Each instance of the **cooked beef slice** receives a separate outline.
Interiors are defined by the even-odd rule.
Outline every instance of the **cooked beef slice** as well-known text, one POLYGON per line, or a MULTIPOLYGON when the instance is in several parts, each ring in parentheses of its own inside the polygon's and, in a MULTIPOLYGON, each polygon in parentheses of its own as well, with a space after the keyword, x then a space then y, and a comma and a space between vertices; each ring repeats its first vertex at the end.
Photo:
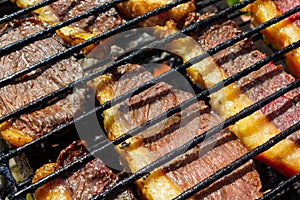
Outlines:
MULTIPOLYGON (((278 66, 270 62, 258 70, 253 72, 237 81, 236 84, 254 103, 264 98, 282 88, 295 80, 296 79, 284 71, 282 66, 278 66)), ((228 77, 233 75, 265 58, 266 55, 257 50, 251 39, 245 39, 219 52, 212 56, 213 60, 225 71, 228 77)), ((260 109, 278 129, 282 131, 298 122, 300 110, 300 89, 298 88, 289 92, 260 109)), ((230 21, 222 21, 218 22, 194 32, 191 36, 196 40, 197 40, 201 47, 205 51, 218 45, 241 34, 242 32, 234 22, 229 20, 230 21)), ((185 27, 200 20, 204 17, 194 13, 189 16, 186 22, 185 27)), ((298 131, 287 137, 299 145, 300 131, 298 131)))
MULTIPOLYGON (((67 85, 83 76, 83 72, 79 63, 72 57, 56 63, 49 68, 44 68, 33 71, 10 84, 0 88, 1 97, 0 98, 0 116, 3 116, 52 92, 67 85)), ((80 112, 84 96, 84 89, 75 89, 73 93, 49 106, 42 108, 30 113, 21 115, 13 118, 8 121, 9 125, 13 128, 34 139, 51 130, 58 125, 64 122, 72 120, 76 114, 80 112)), ((33 43, 0 58, 0 78, 3 78, 37 63, 48 57, 60 52, 66 49, 63 45, 60 38, 55 35, 48 38, 36 41, 33 43)), ((39 21, 33 18, 29 18, 9 25, 2 33, 0 40, 0 47, 3 47, 26 37, 37 32, 45 29, 45 26, 39 21)))
MULTIPOLYGON (((91 161, 78 170, 69 173, 68 177, 64 179, 65 185, 68 189, 71 195, 73 200, 82 200, 89 199, 107 188, 111 186, 119 180, 119 177, 110 170, 99 158, 96 158, 91 161)), ((75 160, 84 155, 88 152, 83 141, 75 141, 66 148, 62 150, 56 162, 59 168, 63 167, 68 164, 75 160)), ((130 190, 126 190, 113 199, 135 199, 134 195, 130 190)))
MULTIPOLYGON (((247 150, 234 135, 230 130, 224 129, 211 138, 206 138, 204 142, 163 167, 163 169, 172 181, 178 185, 183 190, 190 188, 219 169, 230 163, 247 152, 247 150)), ((167 118, 156 125, 144 131, 136 137, 140 138, 143 142, 143 146, 149 149, 154 159, 158 159, 167 153, 182 145, 216 125, 222 122, 221 118, 209 109, 203 101, 199 101, 171 117, 167 118)), ((193 96, 190 92, 181 91, 164 82, 160 82, 141 93, 118 105, 119 107, 117 117, 115 118, 123 129, 130 130, 153 118, 193 96)), ((249 162, 230 174, 196 195, 196 199, 239 199, 243 198, 248 199, 259 198, 261 186, 258 173, 256 172, 252 161, 249 162)), ((154 78, 151 74, 137 65, 126 65, 117 70, 123 73, 120 79, 116 77, 112 85, 117 95, 121 95, 133 86, 137 86, 142 84, 147 79, 154 78)))

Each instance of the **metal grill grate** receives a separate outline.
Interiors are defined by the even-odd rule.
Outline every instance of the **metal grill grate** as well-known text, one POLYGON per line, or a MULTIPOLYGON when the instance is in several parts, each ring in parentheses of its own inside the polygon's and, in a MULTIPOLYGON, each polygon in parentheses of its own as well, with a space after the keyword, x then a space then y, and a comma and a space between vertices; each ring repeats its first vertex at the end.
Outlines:
MULTIPOLYGON (((257 33, 261 30, 295 13, 300 11, 300 5, 282 15, 254 28, 243 32, 240 36, 236 37, 209 50, 198 57, 194 58, 183 64, 175 67, 171 70, 116 98, 82 115, 70 122, 63 124, 52 131, 37 139, 21 147, 4 151, 0 155, 1 173, 6 181, 6 187, 0 187, 2 198, 8 197, 12 199, 20 199, 24 198, 25 194, 32 192, 39 187, 50 180, 63 174, 67 171, 78 168, 89 161, 93 158, 91 154, 103 151, 112 146, 119 144, 161 121, 166 116, 170 116, 187 107, 192 104, 195 100, 203 100, 209 95, 236 81, 266 64, 279 58, 286 53, 300 46, 300 41, 296 42, 282 50, 278 51, 248 68, 208 89, 201 92, 195 97, 184 102, 153 119, 130 131, 113 141, 105 141, 93 152, 58 170, 33 184, 31 184, 31 178, 20 183, 16 183, 11 174, 8 167, 8 160, 30 149, 34 146, 46 141, 55 135, 58 135, 78 121, 84 120, 93 113, 102 111, 129 98, 132 93, 137 94, 149 88, 177 71, 182 72, 187 68, 200 61, 240 41, 257 33)), ((265 105, 289 91, 300 86, 300 79, 247 108, 197 137, 190 141, 186 144, 138 171, 127 178, 123 179, 113 186, 102 192, 93 199, 109 199, 111 195, 124 189, 124 186, 131 183, 178 156, 184 153, 187 149, 191 149, 204 140, 204 138, 214 135, 221 127, 226 127, 251 114, 265 105)), ((50 66, 55 63, 71 56, 75 53, 79 53, 82 48, 123 31, 150 17, 176 6, 188 0, 178 0, 127 22, 119 26, 72 47, 58 54, 56 54, 36 64, 0 80, 0 87, 7 85, 25 74, 44 66, 50 66)), ((89 81, 108 71, 133 59, 146 53, 152 54, 146 49, 152 46, 150 44, 147 48, 136 51, 127 56, 112 63, 78 80, 11 113, 0 118, 0 123, 4 122, 13 117, 21 115, 41 106, 55 98, 61 98, 72 91, 73 87, 77 84, 89 81)), ((300 128, 298 123, 274 137, 264 144, 251 151, 226 167, 218 171, 192 188, 184 192, 175 199, 185 199, 208 186, 264 151, 268 149, 292 133, 300 128)), ((94 8, 90 11, 44 30, 0 49, 0 56, 6 55, 23 47, 35 41, 51 36, 56 30, 94 14, 98 12, 104 12, 122 1, 115 0, 107 4, 94 8)), ((248 0, 220 10, 217 14, 203 20, 188 27, 173 35, 159 42, 166 43, 177 37, 179 33, 188 33, 202 26, 207 25, 223 17, 228 17, 234 12, 254 1, 255 0, 248 0)), ((8 22, 13 19, 20 17, 36 9, 54 2, 54 0, 47 0, 27 9, 21 10, 4 17, 0 19, 0 23, 8 22)), ((265 194, 261 199, 269 199, 285 188, 299 180, 300 174, 298 174, 283 183, 273 190, 265 194)), ((198 9, 206 8, 211 5, 220 1, 215 0, 202 2, 197 4, 198 9)), ((97 62, 94 67, 99 66, 97 62)))

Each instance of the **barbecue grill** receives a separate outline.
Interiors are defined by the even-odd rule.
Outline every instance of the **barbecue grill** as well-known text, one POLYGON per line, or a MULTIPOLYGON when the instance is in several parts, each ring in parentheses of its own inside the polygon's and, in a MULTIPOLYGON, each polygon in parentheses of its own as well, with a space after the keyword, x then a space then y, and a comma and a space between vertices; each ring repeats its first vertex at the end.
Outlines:
MULTIPOLYGON (((188 62, 181 64, 176 63, 172 69, 135 89, 102 105, 98 105, 71 121, 63 124, 41 137, 19 148, 11 148, 5 147, 5 142, 1 142, 2 148, 0 155, 0 172, 1 176, 0 193, 1 199, 25 199, 27 194, 34 192, 37 188, 56 177, 60 176, 67 171, 78 168, 92 159, 95 153, 100 154, 115 145, 119 144, 165 118, 163 114, 144 124, 132 130, 111 142, 103 137, 100 143, 93 147, 91 153, 56 171, 50 175, 32 184, 30 175, 26 180, 19 181, 12 175, 12 160, 15 160, 17 168, 30 171, 30 167, 26 166, 25 159, 29 162, 31 167, 35 168, 53 159, 53 155, 57 155, 60 148, 70 142, 70 135, 61 134, 68 129, 74 129, 74 124, 82 123, 95 113, 100 113, 104 110, 130 97, 130 94, 140 92, 152 86, 164 77, 176 71, 184 73, 184 69, 201 60, 222 50, 247 37, 252 37, 260 50, 267 53, 268 57, 250 67, 214 86, 208 90, 200 89, 195 97, 170 110, 166 114, 170 116, 191 104, 195 100, 203 100, 210 94, 219 90, 271 61, 280 62, 279 58, 291 50, 300 46, 300 40, 284 49, 276 51, 263 43, 259 31, 299 11, 299 6, 282 15, 254 28, 250 28, 250 22, 241 20, 239 10, 255 0, 246 0, 229 7, 225 1, 217 0, 196 2, 197 12, 215 12, 216 14, 184 29, 181 33, 187 33, 199 27, 207 25, 220 18, 226 17, 237 22, 244 32, 239 36, 221 44, 188 62), (39 153, 35 152, 37 148, 42 149, 39 153), (52 149, 50 154, 48 148, 52 149), (55 154, 53 149, 57 149, 55 154)), ((247 116, 283 94, 300 86, 300 79, 285 87, 230 118, 226 119, 222 124, 217 125, 180 148, 170 153, 138 171, 124 178, 116 184, 91 199, 108 199, 117 192, 123 189, 125 185, 129 185, 149 172, 162 165, 203 141, 205 137, 211 136, 221 128, 226 127, 247 116)), ((82 48, 126 30, 143 20, 188 1, 184 0, 178 0, 127 22, 77 45, 70 47, 65 51, 54 55, 28 68, 0 80, 0 87, 4 86, 25 74, 44 66, 50 66, 56 62, 74 55, 78 58, 83 58, 80 52, 82 48)), ((284 178, 263 164, 256 162, 263 186, 264 195, 259 199, 300 199, 300 186, 297 182, 300 178, 300 173, 290 178, 284 178)), ((38 106, 45 105, 53 98, 62 98, 66 94, 71 93, 73 88, 79 83, 84 83, 120 65, 142 56, 145 52, 139 49, 115 61, 96 71, 90 72, 84 77, 36 101, 0 118, 0 124, 11 118, 28 112, 38 106)), ((186 199, 231 172, 257 155, 266 150, 300 128, 300 124, 298 122, 269 141, 251 151, 229 165, 215 173, 192 188, 179 195, 176 199, 186 199)), ((10 53, 36 40, 51 35, 60 28, 99 12, 104 11, 123 1, 115 0, 107 4, 95 8, 85 13, 30 36, 0 49, 0 56, 10 53)), ((0 0, 0 24, 28 15, 31 11, 54 2, 56 0, 47 0, 26 9, 20 10, 7 0, 0 0)), ((169 36, 162 42, 166 42, 177 36, 169 36)), ((94 67, 100 66, 97 62, 94 67)))

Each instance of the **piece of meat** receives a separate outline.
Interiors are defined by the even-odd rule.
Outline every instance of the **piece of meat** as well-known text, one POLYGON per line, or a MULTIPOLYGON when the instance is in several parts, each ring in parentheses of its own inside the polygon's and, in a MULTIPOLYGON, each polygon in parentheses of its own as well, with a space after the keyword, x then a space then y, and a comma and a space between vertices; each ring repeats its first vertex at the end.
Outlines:
MULTIPOLYGON (((287 18, 283 20, 276 24, 265 29, 261 31, 263 33, 265 41, 270 44, 277 49, 281 49, 291 44, 300 40, 300 11, 287 18)), ((258 25, 263 23, 275 17, 280 15, 293 8, 300 5, 300 0, 294 0, 292 1, 288 0, 258 0, 246 7, 243 11, 248 11, 251 15, 253 25, 258 25)), ((298 77, 300 77, 300 48, 298 48, 286 54, 286 62, 291 72, 298 77)))
MULTIPOLYGON (((139 189, 144 198, 151 199, 171 199, 178 195, 185 190, 193 186, 219 169, 225 166, 248 151, 229 130, 225 129, 220 132, 178 158, 137 181, 139 189)), ((136 136, 128 140, 116 148, 132 172, 134 172, 187 142, 217 124, 221 122, 220 118, 206 106, 204 102, 199 101, 171 117, 167 118, 136 136)), ((104 111, 104 125, 110 139, 113 139, 134 128, 175 106, 187 99, 193 97, 192 93, 181 91, 163 82, 160 83, 129 99, 122 103, 104 111)), ((194 199, 239 199, 243 198, 248 199, 255 199, 261 195, 261 184, 257 173, 251 160, 249 162, 227 177, 219 181, 196 195, 194 199)), ((113 73, 104 75, 94 80, 97 97, 101 103, 120 95, 154 77, 143 68, 137 65, 128 64, 119 68, 113 73)))
MULTIPOLYGON (((82 77, 83 72, 80 66, 72 56, 71 58, 59 62, 47 69, 42 69, 36 70, 24 76, 13 83, 0 88, 1 97, 0 98, 0 116, 3 116, 52 92, 82 77)), ((75 115, 80 112, 84 97, 84 89, 75 89, 73 93, 45 108, 39 109, 33 112, 15 117, 1 124, 0 129, 2 137, 14 146, 21 146, 30 141, 37 138, 50 131, 57 126, 65 122, 73 119, 75 115)), ((23 48, 0 58, 0 78, 6 77, 18 71, 26 68, 54 54, 64 50, 63 41, 55 35, 52 37, 38 41, 23 48)), ((10 26, 7 24, 6 28, 2 33, 0 37, 0 47, 4 46, 24 38, 28 35, 44 29, 42 22, 33 18, 30 18, 25 20, 16 22, 10 26)))
MULTIPOLYGON (((210 103, 213 109, 217 111, 222 117, 227 118, 282 88, 295 80, 292 76, 283 71, 282 66, 277 66, 272 63, 269 63, 260 69, 242 78, 235 83, 228 86, 216 93, 211 95, 211 99, 210 103)), ((299 103, 300 89, 297 88, 275 100, 250 116, 239 121, 234 125, 230 127, 250 150, 265 142, 270 138, 298 122, 300 110, 299 103)), ((233 75, 266 57, 265 55, 257 50, 250 39, 246 39, 230 47, 195 65, 188 69, 189 76, 196 82, 208 88, 212 86, 225 78, 233 75)), ((297 131, 271 149, 257 157, 283 174, 290 176, 300 171, 300 156, 299 135, 300 131, 297 131)), ((198 55, 202 52, 214 47, 217 45, 241 34, 241 31, 233 21, 226 21, 224 22, 216 23, 193 33, 193 38, 198 41, 198 55)), ((186 52, 187 60, 197 55, 189 53, 187 49, 182 49, 183 41, 179 41, 173 44, 172 48, 179 48, 181 52, 186 52)), ((187 20, 186 27, 204 17, 197 14, 191 14, 187 20)))
MULTIPOLYGON (((68 44, 74 45, 113 28, 117 26, 122 24, 124 20, 121 19, 114 8, 109 9, 109 10, 102 13, 98 13, 89 17, 83 19, 68 26, 64 27, 57 31, 57 34, 63 38, 68 44)), ((40 9, 34 11, 34 15, 35 13, 39 19, 52 25, 57 24, 84 13, 96 7, 104 4, 110 2, 109 0, 83 0, 79 1, 75 0, 58 0, 48 6, 43 7, 40 9)), ((27 1, 29 0, 16 0, 17 5, 22 8, 26 8, 37 3, 42 0, 27 1)), ((88 46, 84 50, 85 55, 97 44, 88 46)))
MULTIPOLYGON (((277 9, 282 13, 284 13, 290 10, 295 7, 300 5, 300 1, 298 0, 291 1, 285 0, 273 0, 273 1, 276 5, 277 9)), ((299 15, 300 13, 296 13, 294 14, 288 18, 289 20, 300 28, 300 20, 299 15)))
MULTIPOLYGON (((91 161, 78 170, 76 171, 68 172, 65 177, 57 178, 47 183, 35 191, 35 197, 37 200, 52 199, 58 199, 87 200, 109 187, 118 181, 119 177, 112 172, 99 158, 95 158, 95 159, 91 161)), ((44 165, 36 171, 33 181, 33 183, 53 172, 58 169, 59 169, 72 162, 80 157, 84 155, 88 152, 83 141, 74 141, 73 143, 63 150, 62 150, 57 159, 56 163, 49 163, 44 165)), ((120 194, 113 199, 131 200, 135 199, 134 195, 130 190, 126 190, 126 191, 120 194)))
MULTIPOLYGON (((116 8, 122 17, 126 19, 132 19, 147 13, 155 9, 163 6, 172 2, 174 1, 172 0, 163 0, 165 1, 159 0, 128 0, 117 5, 116 8)), ((140 23, 140 26, 148 27, 152 27, 158 25, 164 25, 167 21, 171 19, 175 21, 180 27, 184 22, 184 20, 188 14, 189 13, 195 10, 194 0, 193 2, 193 0, 186 3, 182 4, 181 4, 169 10, 158 15, 152 17, 140 23)))

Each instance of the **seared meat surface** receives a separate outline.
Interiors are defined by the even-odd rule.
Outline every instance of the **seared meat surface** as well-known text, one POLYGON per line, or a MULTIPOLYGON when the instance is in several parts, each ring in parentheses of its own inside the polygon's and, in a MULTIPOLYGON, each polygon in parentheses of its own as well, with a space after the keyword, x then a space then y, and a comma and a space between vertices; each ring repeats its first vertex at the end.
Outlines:
MULTIPOLYGON (((143 197, 150 199, 172 199, 183 191, 193 186, 210 175, 217 170, 225 166, 247 152, 246 148, 241 144, 231 131, 224 129, 213 137, 208 139, 183 155, 147 176, 137 181, 138 186, 142 193, 143 197)), ((161 157, 217 124, 221 122, 220 118, 206 106, 204 102, 199 101, 171 117, 167 118, 151 128, 145 130, 139 135, 119 146, 117 149, 131 170, 133 172, 161 157)), ((193 96, 190 92, 181 91, 164 82, 161 82, 154 86, 120 104, 115 106, 104 112, 104 124, 109 137, 112 139, 121 135, 125 132, 134 128, 175 106, 193 96)), ((259 177, 254 168, 252 161, 250 161, 232 174, 205 190, 198 193, 195 197, 197 199, 255 199, 261 195, 260 191, 261 187, 259 177)), ((105 75, 96 79, 94 83, 97 88, 97 96, 101 103, 115 96, 118 96, 152 78, 152 74, 147 71, 139 65, 127 64, 118 68, 117 72, 105 75)))
MULTIPOLYGON (((296 79, 284 71, 282 66, 277 66, 272 63, 269 63, 260 69, 242 78, 232 85, 226 87, 222 90, 211 96, 211 105, 222 117, 227 118, 245 108, 275 92, 281 88, 293 82, 296 79)), ((289 92, 270 103, 252 115, 240 121, 231 127, 237 135, 245 144, 250 150, 266 141, 273 136, 293 125, 299 121, 300 105, 299 99, 300 95, 300 89, 298 88, 289 92)), ((250 39, 246 39, 212 56, 205 66, 211 70, 204 69, 200 65, 196 65, 188 69, 191 78, 206 87, 210 87, 225 78, 233 75, 266 57, 266 55, 257 50, 250 39), (209 74, 212 71, 216 73, 214 81, 209 74)), ((270 150, 259 156, 259 158, 286 175, 291 175, 300 171, 300 164, 298 159, 300 155, 299 136, 299 130, 270 150)), ((192 36, 197 40, 202 50, 204 51, 214 47, 219 44, 239 35, 241 31, 233 21, 226 21, 224 22, 219 22, 195 32, 192 36)), ((197 14, 191 14, 187 21, 186 25, 192 24, 204 17, 197 14)))
MULTIPOLYGON (((0 89, 1 96, 0 101, 0 116, 3 116, 48 94, 74 81, 83 75, 81 67, 72 56, 71 58, 61 61, 49 68, 36 70, 25 76, 15 82, 0 89)), ((76 89, 73 94, 68 95, 67 97, 45 108, 39 109, 33 112, 15 117, 0 125, 1 136, 14 146, 21 146, 30 141, 50 131, 61 123, 72 120, 75 115, 81 111, 82 102, 84 97, 84 89, 76 89)), ((35 42, 16 51, 0 58, 0 78, 6 77, 18 71, 26 68, 48 57, 65 49, 60 38, 55 35, 52 37, 35 42)), ((6 29, 3 29, 0 39, 0 48, 12 43, 36 32, 45 29, 41 21, 31 18, 20 22, 16 22, 11 26, 7 24, 6 29)))
MULTIPOLYGON (((119 180, 118 176, 113 173, 99 158, 95 158, 95 159, 91 161, 78 170, 72 172, 68 172, 65 178, 63 177, 57 178, 47 183, 43 186, 37 189, 35 196, 37 200, 52 199, 58 199, 87 200, 99 193, 105 189, 111 186, 119 180)), ((33 179, 33 182, 35 182, 43 177, 44 177, 57 169, 61 168, 75 160, 84 155, 88 152, 83 141, 75 141, 66 148, 62 150, 57 159, 56 163, 50 163, 43 166, 37 170, 33 179)), ((130 190, 126 190, 126 191, 120 194, 114 199, 119 200, 131 200, 135 199, 134 195, 130 190)))
MULTIPOLYGON (((70 25, 63 28, 57 31, 57 34, 63 38, 68 44, 74 45, 79 43, 101 33, 111 29, 123 23, 123 20, 119 16, 114 8, 112 8, 102 13, 98 13, 89 17, 83 19, 70 25)), ((95 7, 100 6, 111 1, 107 0, 84 0, 80 1, 72 0, 58 0, 51 4, 35 11, 34 12, 39 19, 52 25, 65 21, 71 18, 87 12, 95 7)), ((21 8, 25 8, 40 2, 40 0, 31 1, 25 0, 16 0, 16 4, 21 8)), ((84 49, 85 54, 94 47, 94 44, 84 49)))
MULTIPOLYGON (((291 1, 287 0, 273 0, 273 1, 276 5, 277 9, 282 13, 284 13, 290 10, 295 7, 300 5, 300 1, 298 0, 291 1)), ((296 13, 290 17, 289 16, 289 20, 300 28, 300 17, 299 15, 300 13, 296 13)))

